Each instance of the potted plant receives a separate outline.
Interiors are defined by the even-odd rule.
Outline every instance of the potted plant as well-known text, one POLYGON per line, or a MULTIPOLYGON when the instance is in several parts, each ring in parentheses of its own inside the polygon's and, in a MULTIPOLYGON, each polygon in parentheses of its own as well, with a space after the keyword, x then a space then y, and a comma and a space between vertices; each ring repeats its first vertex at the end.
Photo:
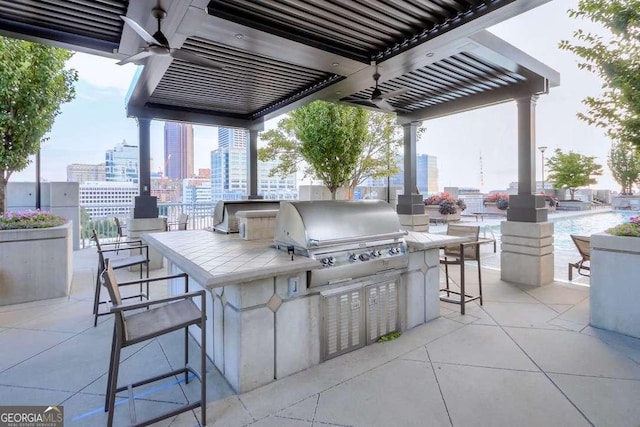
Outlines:
POLYGON ((640 338, 640 312, 637 308, 637 302, 640 297, 640 285, 637 280, 640 275, 640 216, 630 217, 629 221, 608 229, 604 232, 591 235, 591 248, 590 308, 590 322, 593 326, 640 338))
POLYGON ((460 213, 466 209, 466 204, 463 200, 452 197, 449 193, 444 192, 437 195, 433 195, 424 200, 425 209, 431 219, 449 221, 455 221, 460 219, 460 213))
POLYGON ((509 197, 507 193, 492 193, 483 199, 483 204, 486 213, 502 213, 508 208, 509 204, 509 197))
POLYGON ((43 211, 29 211, 25 212, 10 212, 0 216, 0 306, 65 296, 68 296, 72 275, 72 224, 66 219, 43 211))

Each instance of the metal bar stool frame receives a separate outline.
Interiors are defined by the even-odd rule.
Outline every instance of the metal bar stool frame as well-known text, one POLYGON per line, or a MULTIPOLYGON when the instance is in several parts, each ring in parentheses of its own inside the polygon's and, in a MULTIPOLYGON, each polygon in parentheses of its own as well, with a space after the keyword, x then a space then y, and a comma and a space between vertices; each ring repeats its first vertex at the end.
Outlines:
POLYGON ((104 410, 108 413, 107 427, 113 427, 116 394, 124 390, 128 391, 130 417, 133 426, 146 426, 197 408, 201 407, 201 425, 206 426, 206 298, 204 290, 189 292, 188 275, 185 273, 139 281, 133 281, 118 283, 109 261, 107 261, 107 268, 102 272, 103 284, 107 289, 113 302, 110 312, 114 314, 115 318, 104 410), (121 350, 124 348, 184 328, 184 367, 123 386, 117 387, 121 350), (134 388, 184 373, 185 382, 189 384, 189 374, 194 375, 200 382, 200 400, 140 422, 136 420, 134 388), (184 278, 185 293, 158 299, 134 303, 123 304, 118 288, 144 282, 148 283, 174 279, 184 278), (200 327, 201 335, 200 373, 189 365, 189 351, 188 347, 189 329, 192 325, 200 327), (194 303, 193 298, 200 298, 200 308, 194 303), (151 321, 145 321, 144 317, 150 317, 151 321), (139 310, 135 313, 128 314, 133 310, 139 310), (145 308, 148 310, 138 311, 145 308))
POLYGON ((481 268, 480 244, 487 243, 491 241, 479 239, 479 226, 472 227, 466 226, 450 226, 447 231, 447 235, 455 235, 462 236, 461 232, 475 239, 469 242, 463 242, 455 246, 451 245, 443 247, 444 251, 444 257, 440 260, 440 264, 445 265, 446 286, 439 290, 447 295, 441 295, 439 300, 460 305, 461 315, 465 314, 465 304, 479 299, 479 304, 483 306, 481 268), (477 261, 479 294, 474 296, 466 293, 465 273, 466 251, 472 255, 467 259, 477 261), (450 290, 449 275, 449 265, 460 265, 460 291, 450 290), (458 295, 460 299, 452 298, 451 294, 458 295), (468 231, 463 230, 468 229, 468 231))
MULTIPOLYGON (((108 302, 100 300, 101 296, 100 273, 105 270, 108 258, 104 254, 117 253, 122 250, 138 250, 141 255, 115 258, 111 260, 111 265, 114 270, 135 266, 139 266, 140 279, 143 280, 143 264, 146 268, 146 278, 149 279, 149 258, 148 245, 143 245, 141 240, 127 242, 127 246, 123 247, 118 243, 100 243, 96 230, 94 228, 91 238, 96 244, 97 251, 99 256, 98 263, 98 274, 96 274, 96 278, 93 309, 94 321, 94 327, 97 326, 98 317, 109 314, 109 312, 99 312, 99 306, 108 302), (106 245, 109 249, 103 249, 106 245), (142 250, 146 251, 143 256, 142 250)), ((146 294, 143 290, 143 284, 140 283, 138 294, 122 298, 125 299, 138 298, 141 300, 149 298, 149 285, 147 281, 146 288, 146 294)))

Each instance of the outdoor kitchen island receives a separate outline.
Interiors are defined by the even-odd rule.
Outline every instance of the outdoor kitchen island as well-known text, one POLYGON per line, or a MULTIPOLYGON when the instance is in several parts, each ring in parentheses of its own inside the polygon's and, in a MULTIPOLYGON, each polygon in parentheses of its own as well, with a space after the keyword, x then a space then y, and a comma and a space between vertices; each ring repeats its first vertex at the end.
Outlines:
MULTIPOLYGON (((168 272, 172 274, 184 272, 190 275, 189 290, 205 289, 209 291, 207 302, 207 354, 236 391, 242 393, 317 364, 325 360, 374 342, 381 336, 393 331, 403 331, 439 317, 439 247, 462 242, 465 238, 401 231, 401 237, 384 233, 388 255, 377 255, 381 250, 371 250, 372 242, 360 243, 359 259, 350 261, 352 265, 371 266, 373 272, 365 275, 348 272, 348 265, 344 266, 346 276, 340 280, 332 276, 325 282, 322 275, 330 272, 329 257, 304 256, 299 253, 300 248, 289 245, 283 250, 275 248, 273 240, 244 240, 233 234, 222 234, 201 230, 147 234, 142 238, 166 258, 168 272), (375 251, 379 260, 364 259, 375 251), (391 268, 374 271, 376 263, 391 268)), ((170 284, 170 293, 184 292, 177 284, 170 284)), ((336 271, 340 268, 340 250, 335 255, 336 271)), ((346 239, 340 239, 340 245, 343 250, 346 239)), ((323 247, 323 242, 313 242, 315 246, 323 247)))

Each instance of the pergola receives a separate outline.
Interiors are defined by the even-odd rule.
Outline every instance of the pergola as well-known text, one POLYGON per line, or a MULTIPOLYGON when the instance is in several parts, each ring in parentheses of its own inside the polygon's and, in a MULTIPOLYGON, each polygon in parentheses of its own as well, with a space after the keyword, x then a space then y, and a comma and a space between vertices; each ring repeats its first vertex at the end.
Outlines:
POLYGON ((406 88, 404 92, 388 99, 384 109, 392 109, 404 130, 404 195, 399 198, 397 210, 400 215, 424 214, 422 195, 416 193, 416 129, 421 121, 482 107, 515 100, 518 108, 518 195, 511 197, 507 222, 546 223, 547 215, 543 197, 535 196, 535 104, 537 97, 558 84, 560 74, 485 30, 491 26, 548 2, 549 0, 165 0, 0 0, 0 34, 119 59, 138 53, 147 44, 119 16, 130 17, 152 34, 158 28, 150 10, 159 5, 168 13, 161 26, 171 46, 222 64, 220 71, 168 56, 149 56, 137 75, 127 100, 127 114, 138 119, 140 134, 140 212, 150 198, 150 122, 153 118, 249 129, 248 198, 257 197, 257 142, 265 121, 315 100, 336 101, 378 110, 381 104, 369 101, 374 88, 373 73, 380 72, 379 89, 384 93, 406 88))

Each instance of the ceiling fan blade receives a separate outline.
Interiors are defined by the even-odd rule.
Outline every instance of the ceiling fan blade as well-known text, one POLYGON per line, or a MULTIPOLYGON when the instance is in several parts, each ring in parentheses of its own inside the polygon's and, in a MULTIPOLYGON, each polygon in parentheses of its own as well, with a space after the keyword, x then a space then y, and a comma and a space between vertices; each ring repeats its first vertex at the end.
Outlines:
POLYGON ((129 63, 137 63, 141 61, 143 59, 147 57, 152 55, 152 53, 148 50, 146 49, 138 53, 128 57, 118 62, 117 65, 123 65, 129 63))
POLYGON ((221 64, 202 57, 193 53, 186 51, 178 49, 171 49, 170 55, 174 58, 182 60, 214 70, 224 70, 224 66, 221 64))
POLYGON ((141 37, 149 44, 156 45, 162 45, 162 43, 149 34, 145 29, 132 19, 125 16, 120 16, 123 21, 127 24, 141 37))
POLYGON ((389 103, 386 100, 378 98, 371 101, 374 104, 380 109, 389 112, 396 112, 395 107, 394 107, 389 103))
POLYGON ((383 93, 380 97, 380 98, 385 99, 389 99, 394 97, 399 96, 404 94, 410 90, 409 88, 402 88, 397 90, 385 93, 383 93))

